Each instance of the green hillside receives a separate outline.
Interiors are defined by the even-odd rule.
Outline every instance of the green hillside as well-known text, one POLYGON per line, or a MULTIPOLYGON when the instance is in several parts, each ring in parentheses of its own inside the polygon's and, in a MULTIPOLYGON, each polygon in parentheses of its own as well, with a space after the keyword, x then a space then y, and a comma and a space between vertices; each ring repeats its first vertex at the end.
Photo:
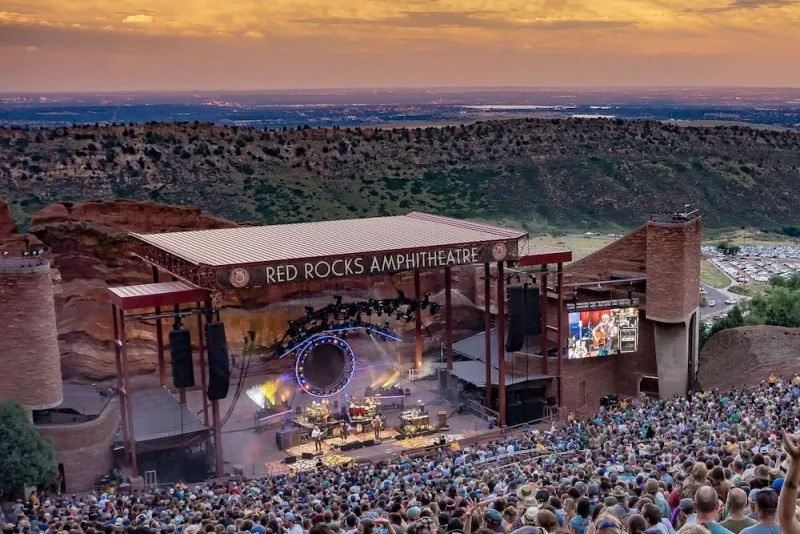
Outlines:
POLYGON ((267 131, 196 124, 167 124, 100 126, 44 130, 0 130, 0 198, 7 199, 20 220, 50 202, 121 197, 200 206, 209 212, 236 220, 270 223, 382 215, 421 210, 457 216, 525 224, 530 228, 558 227, 575 229, 636 226, 654 212, 700 206, 707 227, 749 226, 770 227, 800 223, 800 134, 726 126, 687 128, 660 122, 582 119, 556 120, 524 119, 425 129, 310 129, 267 131))

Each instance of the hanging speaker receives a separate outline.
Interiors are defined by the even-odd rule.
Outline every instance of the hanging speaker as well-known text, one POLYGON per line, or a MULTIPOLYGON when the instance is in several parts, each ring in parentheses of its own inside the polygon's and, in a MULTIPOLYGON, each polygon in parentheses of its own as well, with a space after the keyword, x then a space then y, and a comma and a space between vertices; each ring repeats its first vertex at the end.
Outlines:
POLYGON ((539 335, 542 333, 541 312, 541 294, 539 288, 534 286, 529 286, 524 294, 525 312, 525 329, 528 335, 539 335))
POLYGON ((218 322, 206 324, 206 331, 209 361, 209 381, 207 395, 209 400, 218 400, 226 398, 228 393, 230 378, 230 373, 229 358, 225 333, 224 324, 218 322))
POLYGON ((507 324, 507 333, 505 345, 506 352, 515 352, 521 350, 524 344, 525 336, 525 313, 524 290, 523 286, 519 285, 509 286, 507 290, 507 295, 509 315, 509 320, 507 324))
POLYGON ((185 329, 171 330, 169 336, 169 340, 171 351, 171 361, 174 388, 187 388, 195 386, 190 332, 185 329))

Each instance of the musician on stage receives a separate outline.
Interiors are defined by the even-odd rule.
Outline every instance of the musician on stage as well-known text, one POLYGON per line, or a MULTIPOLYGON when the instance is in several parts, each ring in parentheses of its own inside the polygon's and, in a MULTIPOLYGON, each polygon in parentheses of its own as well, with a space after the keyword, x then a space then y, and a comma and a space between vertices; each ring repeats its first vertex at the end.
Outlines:
POLYGON ((322 441, 323 433, 319 426, 315 424, 315 425, 312 431, 311 436, 314 441, 315 445, 315 451, 320 452, 322 451, 322 441))
POLYGON ((380 415, 376 414, 372 421, 372 424, 374 432, 374 439, 376 440, 380 440, 381 422, 381 420, 380 415))
POLYGON ((349 424, 346 420, 342 420, 340 426, 342 442, 346 442, 348 437, 349 428, 349 424))

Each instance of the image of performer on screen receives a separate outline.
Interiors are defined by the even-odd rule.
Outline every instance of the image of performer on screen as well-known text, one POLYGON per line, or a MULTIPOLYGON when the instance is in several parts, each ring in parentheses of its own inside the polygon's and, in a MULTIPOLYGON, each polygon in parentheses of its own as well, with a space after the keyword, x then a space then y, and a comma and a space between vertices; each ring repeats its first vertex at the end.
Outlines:
POLYGON ((580 339, 576 339, 574 343, 573 354, 572 358, 579 359, 586 358, 590 355, 589 351, 587 347, 587 341, 580 339))
POLYGON ((592 339, 594 348, 598 351, 598 356, 607 356, 611 354, 614 340, 617 332, 613 317, 608 313, 603 313, 601 317, 600 323, 595 326, 592 331, 592 339))

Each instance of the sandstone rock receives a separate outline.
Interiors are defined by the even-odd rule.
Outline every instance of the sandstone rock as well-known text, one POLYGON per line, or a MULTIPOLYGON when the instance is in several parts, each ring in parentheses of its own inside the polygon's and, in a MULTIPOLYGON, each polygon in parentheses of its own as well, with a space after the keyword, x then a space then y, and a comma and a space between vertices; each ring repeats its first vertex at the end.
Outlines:
POLYGON ((755 385, 766 379, 771 375, 793 377, 797 374, 797 356, 800 352, 800 328, 789 328, 773 326, 746 326, 722 331, 711 337, 705 344, 700 354, 699 362, 698 385, 705 389, 710 388, 728 388, 755 385))
MULTIPOLYGON (((152 203, 120 200, 104 202, 60 203, 49 206, 33 216, 31 230, 49 249, 53 259, 57 317, 64 378, 79 378, 96 381, 115 376, 116 372, 110 305, 107 296, 108 286, 149 283, 153 280, 150 269, 141 261, 126 254, 127 231, 154 232, 232 227, 235 223, 202 214, 198 208, 170 206, 152 203)), ((395 274, 325 282, 313 282, 236 291, 225 295, 221 313, 232 355, 240 354, 247 331, 254 330, 256 346, 270 346, 284 335, 289 321, 303 316, 306 306, 317 308, 330 304, 338 294, 346 301, 393 298, 402 290, 408 298, 414 298, 414 279, 412 271, 395 274)), ((472 267, 452 268, 454 335, 458 339, 483 328, 483 311, 472 304, 482 289, 476 292, 476 269, 472 267)), ((127 323, 129 367, 132 374, 147 374, 157 370, 156 337, 154 324, 127 323)), ((414 323, 384 316, 373 318, 379 325, 388 320, 392 327, 405 341, 392 345, 390 352, 398 357, 410 359, 414 352, 414 323)), ((423 339, 425 350, 437 348, 444 340, 444 309, 435 315, 423 310, 423 339)), ((421 294, 430 293, 430 300, 444 305, 444 277, 442 271, 426 271, 420 277, 421 294)), ((196 317, 184 321, 196 345, 198 338, 196 317)), ((291 362, 282 361, 268 364, 278 370, 291 369, 291 362)), ((367 336, 363 351, 375 353, 375 348, 367 336)), ((165 344, 171 323, 168 319, 164 324, 165 344)), ((169 362, 168 346, 165 360, 169 362)))
POLYGON ((5 238, 17 233, 17 227, 12 217, 8 206, 6 202, 0 199, 0 239, 5 238))

